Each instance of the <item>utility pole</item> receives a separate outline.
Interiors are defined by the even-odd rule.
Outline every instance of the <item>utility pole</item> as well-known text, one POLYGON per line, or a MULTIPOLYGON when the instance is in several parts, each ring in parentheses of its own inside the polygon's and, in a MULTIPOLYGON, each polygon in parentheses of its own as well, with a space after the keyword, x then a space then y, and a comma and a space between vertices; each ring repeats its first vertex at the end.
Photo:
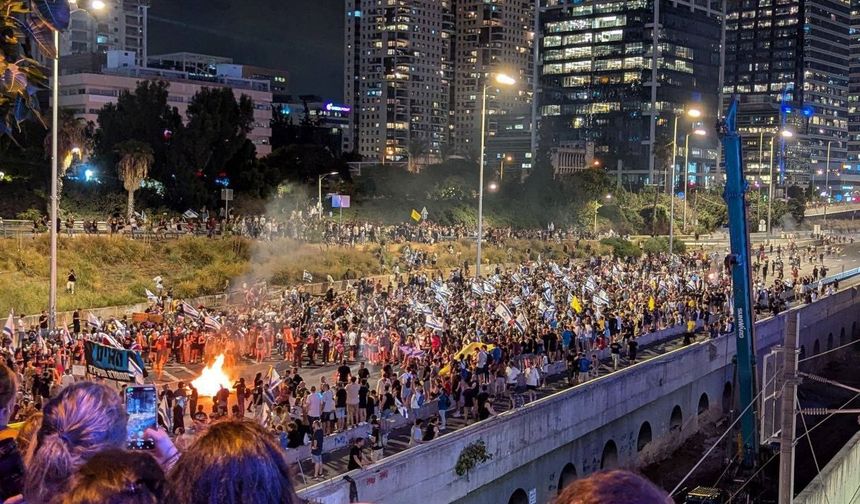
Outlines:
POLYGON ((779 487, 778 504, 791 504, 793 500, 794 479, 794 444, 796 421, 795 407, 796 397, 798 357, 797 348, 800 326, 800 312, 786 316, 783 366, 782 375, 783 389, 780 408, 781 412, 779 487))

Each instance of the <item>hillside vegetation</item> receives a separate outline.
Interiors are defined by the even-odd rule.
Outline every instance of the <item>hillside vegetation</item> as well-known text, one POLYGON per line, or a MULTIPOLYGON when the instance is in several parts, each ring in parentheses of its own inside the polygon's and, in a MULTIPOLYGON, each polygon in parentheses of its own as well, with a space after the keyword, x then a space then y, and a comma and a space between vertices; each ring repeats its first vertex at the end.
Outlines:
MULTIPOLYGON (((264 243, 237 238, 213 239, 193 237, 147 243, 119 237, 61 236, 58 247, 58 310, 131 304, 145 301, 145 289, 154 290, 153 277, 161 275, 177 297, 192 297, 223 292, 227 281, 236 287, 243 282, 266 280, 275 285, 288 285, 301 282, 303 271, 311 272, 315 281, 325 281, 328 274, 337 279, 389 273, 396 263, 406 272, 403 252, 406 246, 438 255, 437 267, 448 268, 462 265, 464 261, 474 264, 475 245, 470 241, 450 242, 434 245, 375 244, 351 248, 300 243, 285 239, 264 243), (65 292, 65 280, 71 268, 77 273, 77 292, 73 295, 65 292)), ((47 308, 49 281, 49 244, 48 235, 35 238, 0 239, 0 315, 13 309, 20 314, 33 314, 47 308)), ((584 241, 575 252, 572 244, 549 243, 536 240, 520 240, 509 243, 506 247, 485 246, 483 262, 492 264, 523 261, 528 258, 561 259, 570 253, 580 256, 590 253, 592 244, 584 241)), ((598 251, 605 252, 611 248, 601 243, 598 251)))

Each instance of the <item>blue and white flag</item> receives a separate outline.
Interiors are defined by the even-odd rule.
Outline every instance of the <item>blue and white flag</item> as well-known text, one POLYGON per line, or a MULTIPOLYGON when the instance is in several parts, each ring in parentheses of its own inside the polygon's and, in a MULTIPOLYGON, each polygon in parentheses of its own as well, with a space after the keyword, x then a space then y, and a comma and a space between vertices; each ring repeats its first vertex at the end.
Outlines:
POLYGON ((602 290, 595 294, 592 299, 593 304, 597 306, 607 306, 609 303, 609 299, 608 294, 604 291, 606 290, 602 290))
POLYGON ((483 287, 482 287, 481 283, 477 282, 472 282, 471 286, 471 290, 474 294, 478 296, 482 296, 484 293, 483 287))
POLYGON ((511 276, 511 280, 517 284, 522 283, 523 279, 522 276, 518 272, 514 272, 511 276))
POLYGON ((494 275, 488 279, 489 282, 495 286, 499 286, 501 283, 501 277, 497 274, 494 275))
POLYGON ((446 308, 448 307, 449 301, 448 297, 444 296, 441 292, 437 292, 435 295, 435 300, 442 306, 446 308))
POLYGON ((569 277, 565 276, 562 278, 562 282, 568 289, 572 290, 575 288, 575 284, 573 282, 569 277))
POLYGON ((596 284, 595 280, 593 276, 589 276, 587 280, 585 285, 585 289, 590 293, 594 293, 596 289, 596 284))
POLYGON ((483 291, 488 294, 494 294, 497 292, 495 286, 491 283, 489 281, 485 281, 483 285, 483 291))
POLYGON ((303 273, 302 277, 303 281, 307 283, 312 283, 313 279, 312 275, 306 270, 304 270, 303 273))
POLYGON ((511 301, 512 304, 516 307, 518 307, 523 304, 524 301, 523 300, 520 296, 515 296, 511 301))
POLYGON ((435 331, 443 331, 444 325, 442 321, 438 318, 433 315, 426 315, 425 322, 425 326, 435 331))
POLYGON ((546 301, 551 304, 554 303, 554 299, 551 290, 547 290, 543 292, 543 296, 546 301))
POLYGON ((276 388, 282 383, 283 379, 274 367, 275 366, 270 366, 264 378, 263 396, 265 402, 271 405, 275 403, 276 388))
POLYGON ((181 305, 183 314, 196 319, 200 319, 200 312, 195 308, 191 305, 185 301, 182 301, 181 305))
POLYGON ((495 307, 494 313, 498 316, 507 324, 513 319, 513 315, 509 309, 502 302, 495 307))
POLYGON ((13 313, 11 310, 5 324, 3 328, 3 332, 6 337, 8 337, 14 341, 15 337, 15 329, 13 313))
POLYGON ((523 285, 521 289, 521 290, 523 297, 529 297, 530 295, 530 290, 528 286, 527 285, 523 285))
POLYGON ((158 297, 150 291, 147 289, 145 289, 145 293, 147 298, 149 302, 153 302, 154 303, 158 301, 158 297))
POLYGON ((555 277, 563 277, 564 275, 560 268, 556 263, 552 263, 551 267, 551 271, 555 277))
POLYGON ((211 330, 216 331, 221 331, 222 325, 215 317, 206 315, 204 318, 204 327, 211 330))
POLYGON ((525 315, 521 313, 517 316, 515 320, 513 320, 513 324, 514 328, 518 330, 522 334, 524 334, 527 327, 528 327, 528 323, 525 315))
POLYGON ((93 329, 101 329, 102 324, 99 320, 93 313, 89 312, 88 311, 87 317, 88 325, 93 329))

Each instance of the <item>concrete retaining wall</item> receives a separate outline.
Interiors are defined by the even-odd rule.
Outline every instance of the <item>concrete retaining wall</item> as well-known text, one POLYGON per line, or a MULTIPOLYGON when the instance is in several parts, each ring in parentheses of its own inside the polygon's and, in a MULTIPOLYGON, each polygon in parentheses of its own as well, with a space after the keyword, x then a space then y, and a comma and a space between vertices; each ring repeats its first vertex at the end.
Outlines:
MULTIPOLYGON (((697 343, 553 395, 517 409, 441 437, 433 442, 396 454, 367 469, 348 473, 355 482, 360 501, 383 503, 422 501, 432 494, 434 502, 496 504, 521 491, 538 502, 549 502, 566 479, 614 466, 636 467, 644 457, 655 457, 654 446, 668 451, 697 430, 700 414, 720 414, 731 403, 732 359, 735 353, 735 342, 730 336, 697 343), (493 458, 461 478, 453 472, 458 458, 465 445, 483 440, 493 458), (643 443, 649 430, 651 443, 643 443)), ((817 340, 819 353, 825 352, 831 338, 834 347, 860 337, 860 297, 855 287, 824 299, 811 306, 800 307, 756 325, 758 356, 781 341, 785 317, 801 311, 801 343, 811 357, 817 340)), ((311 487, 301 492, 302 497, 320 503, 345 503, 343 496, 348 483, 338 478, 311 487)), ((801 365, 817 366, 826 359, 815 359, 801 365)))
POLYGON ((860 433, 856 433, 822 470, 819 477, 814 479, 794 500, 794 504, 860 504, 860 433))

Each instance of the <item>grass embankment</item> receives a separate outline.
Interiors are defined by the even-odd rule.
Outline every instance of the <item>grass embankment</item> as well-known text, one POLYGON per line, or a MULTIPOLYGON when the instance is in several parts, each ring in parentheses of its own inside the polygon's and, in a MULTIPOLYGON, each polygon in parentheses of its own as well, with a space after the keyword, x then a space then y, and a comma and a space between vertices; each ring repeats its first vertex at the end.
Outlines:
MULTIPOLYGON (((145 301, 145 289, 154 290, 153 276, 162 275, 165 287, 172 287, 176 296, 192 297, 222 292, 226 281, 236 282, 264 279, 276 285, 300 283, 303 271, 311 272, 315 281, 325 281, 327 275, 340 280, 348 273, 356 277, 388 273, 395 264, 402 263, 404 244, 370 245, 353 248, 331 247, 283 240, 267 243, 253 242, 239 238, 211 240, 200 236, 146 243, 121 237, 80 237, 60 237, 58 249, 58 310, 131 304, 145 301), (76 295, 65 293, 66 278, 70 269, 74 269, 78 278, 76 295)), ((33 314, 47 308, 49 281, 49 240, 45 234, 35 239, 0 239, 0 316, 13 308, 16 313, 33 314)), ((490 264, 521 261, 540 254, 544 260, 565 258, 573 246, 532 240, 520 240, 503 247, 488 246, 484 247, 484 262, 490 264)), ((429 245, 408 245, 438 256, 437 268, 459 267, 465 260, 473 264, 475 251, 474 242, 463 241, 429 245)), ((589 245, 572 252, 579 256, 586 255, 589 245)))

